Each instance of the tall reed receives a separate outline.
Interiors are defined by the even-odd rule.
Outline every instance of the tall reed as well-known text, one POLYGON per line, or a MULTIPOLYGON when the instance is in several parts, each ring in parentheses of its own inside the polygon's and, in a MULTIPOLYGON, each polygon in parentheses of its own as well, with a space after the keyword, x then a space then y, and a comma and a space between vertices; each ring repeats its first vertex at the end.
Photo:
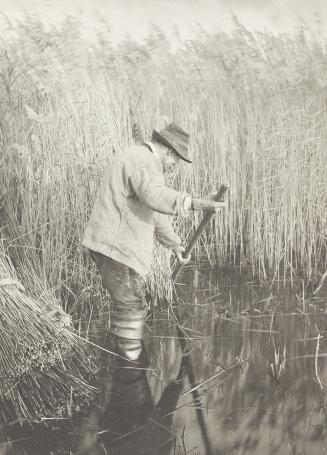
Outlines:
MULTIPOLYGON (((235 20, 235 28, 231 36, 218 31, 211 35, 199 30, 191 41, 184 42, 179 49, 172 50, 164 34, 154 31, 142 45, 129 40, 114 46, 104 32, 99 34, 97 43, 84 43, 77 24, 66 20, 60 28, 47 30, 34 18, 27 17, 19 26, 11 25, 12 37, 3 39, 1 52, 0 107, 0 193, 2 202, 27 239, 29 247, 38 251, 46 281, 67 306, 77 299, 89 306, 94 270, 82 254, 79 245, 103 170, 117 151, 133 144, 133 126, 136 122, 146 137, 152 129, 170 120, 175 120, 191 133, 193 166, 184 166, 175 182, 178 187, 197 195, 210 193, 222 182, 230 186, 228 210, 207 231, 197 249, 196 256, 207 255, 223 264, 247 266, 262 276, 273 273, 276 277, 301 270, 311 279, 326 265, 326 184, 327 164, 325 159, 327 82, 324 76, 327 60, 325 43, 307 39, 303 32, 296 36, 261 34, 253 35, 235 20)), ((150 280, 151 289, 159 295, 172 292, 160 271, 160 261, 156 261, 150 280)), ((196 215, 187 221, 175 220, 176 228, 184 240, 198 220, 196 215)), ((169 261, 165 255, 165 271, 169 261)))

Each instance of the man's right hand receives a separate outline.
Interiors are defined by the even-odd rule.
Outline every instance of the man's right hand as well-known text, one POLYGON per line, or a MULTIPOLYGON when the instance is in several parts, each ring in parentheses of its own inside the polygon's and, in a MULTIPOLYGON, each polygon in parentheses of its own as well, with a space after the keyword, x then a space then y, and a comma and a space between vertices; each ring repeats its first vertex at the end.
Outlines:
POLYGON ((222 209, 226 208, 227 205, 225 201, 221 201, 217 202, 213 199, 213 194, 203 198, 192 198, 191 209, 194 210, 205 211, 214 212, 218 212, 222 209))

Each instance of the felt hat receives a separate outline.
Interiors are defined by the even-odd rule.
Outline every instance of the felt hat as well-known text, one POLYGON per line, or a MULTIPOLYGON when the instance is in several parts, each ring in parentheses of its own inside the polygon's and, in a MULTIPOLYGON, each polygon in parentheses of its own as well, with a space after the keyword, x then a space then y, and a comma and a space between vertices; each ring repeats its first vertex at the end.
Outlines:
POLYGON ((167 127, 159 131, 153 130, 152 136, 152 140, 155 140, 171 148, 184 160, 190 163, 192 162, 189 156, 188 152, 189 138, 189 134, 184 131, 184 130, 174 123, 170 123, 167 127))

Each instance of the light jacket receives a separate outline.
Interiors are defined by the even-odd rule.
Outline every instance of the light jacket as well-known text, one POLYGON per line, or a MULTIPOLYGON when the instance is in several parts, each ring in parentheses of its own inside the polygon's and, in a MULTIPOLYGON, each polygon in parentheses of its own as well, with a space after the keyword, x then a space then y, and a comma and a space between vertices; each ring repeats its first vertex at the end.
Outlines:
POLYGON ((135 146, 117 155, 114 159, 105 173, 88 222, 86 228, 82 244, 86 248, 103 254, 130 267, 143 276, 149 272, 151 266, 154 240, 154 234, 160 243, 171 249, 182 242, 174 231, 167 215, 185 215, 185 208, 184 203, 188 193, 176 191, 166 186, 161 161, 154 151, 151 143, 140 146, 135 146))

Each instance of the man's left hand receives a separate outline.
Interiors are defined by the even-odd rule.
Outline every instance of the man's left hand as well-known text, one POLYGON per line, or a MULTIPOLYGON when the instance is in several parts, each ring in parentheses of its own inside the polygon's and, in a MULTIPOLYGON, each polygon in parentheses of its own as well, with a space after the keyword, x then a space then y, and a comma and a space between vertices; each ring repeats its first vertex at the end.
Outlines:
POLYGON ((174 247, 173 250, 180 265, 184 265, 188 264, 191 258, 191 255, 184 257, 183 254, 185 252, 185 248, 180 245, 178 245, 174 247))

